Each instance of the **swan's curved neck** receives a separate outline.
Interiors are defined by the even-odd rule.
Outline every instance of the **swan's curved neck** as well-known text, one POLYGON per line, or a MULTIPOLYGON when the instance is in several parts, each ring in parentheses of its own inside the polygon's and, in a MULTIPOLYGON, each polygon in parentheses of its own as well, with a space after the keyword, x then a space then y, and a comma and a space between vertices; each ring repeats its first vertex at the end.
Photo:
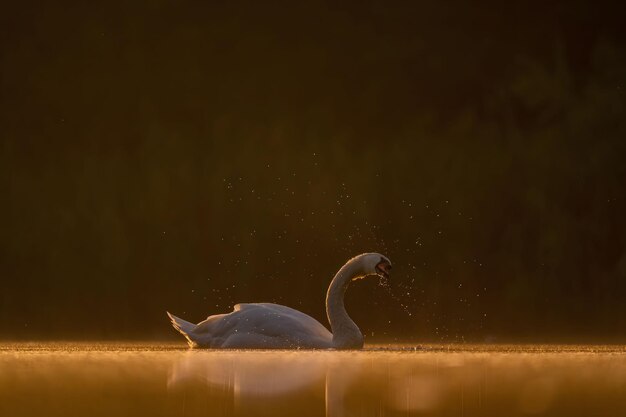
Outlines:
POLYGON ((357 262, 348 262, 337 272, 330 285, 327 293, 326 306, 328 319, 331 327, 333 338, 332 342, 334 347, 340 349, 348 349, 361 348, 363 345, 363 336, 359 329, 346 312, 344 304, 344 296, 347 288, 350 282, 361 274, 360 267, 357 262))

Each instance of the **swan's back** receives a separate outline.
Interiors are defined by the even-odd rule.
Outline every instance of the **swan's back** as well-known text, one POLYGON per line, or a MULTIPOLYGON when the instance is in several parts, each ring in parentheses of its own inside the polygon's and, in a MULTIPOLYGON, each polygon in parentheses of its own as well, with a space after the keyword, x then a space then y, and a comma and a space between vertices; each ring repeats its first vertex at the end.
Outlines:
POLYGON ((235 305, 233 313, 211 316, 196 326, 192 331, 183 334, 201 347, 224 348, 327 348, 332 347, 332 334, 315 319, 297 310, 284 306, 271 303, 246 303, 235 305))

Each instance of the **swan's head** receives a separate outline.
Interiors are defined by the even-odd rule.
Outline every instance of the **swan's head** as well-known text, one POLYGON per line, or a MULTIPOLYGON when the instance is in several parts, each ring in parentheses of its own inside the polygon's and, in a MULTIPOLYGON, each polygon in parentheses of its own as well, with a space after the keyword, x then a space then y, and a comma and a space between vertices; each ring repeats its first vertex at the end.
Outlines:
POLYGON ((391 261, 385 256, 378 253, 366 253, 354 258, 361 264, 362 270, 362 275, 356 278, 361 278, 370 275, 377 275, 384 279, 388 279, 392 266, 391 261))

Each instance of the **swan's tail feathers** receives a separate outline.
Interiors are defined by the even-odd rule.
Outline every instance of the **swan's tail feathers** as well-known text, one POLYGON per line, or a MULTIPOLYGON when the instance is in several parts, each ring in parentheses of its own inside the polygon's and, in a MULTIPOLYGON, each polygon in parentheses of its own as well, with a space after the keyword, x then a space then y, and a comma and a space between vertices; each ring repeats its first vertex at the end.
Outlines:
POLYGON ((197 347, 198 343, 192 338, 194 337, 193 332, 197 326, 195 324, 191 323, 180 318, 168 312, 167 313, 171 321, 172 326, 186 338, 190 347, 197 347))

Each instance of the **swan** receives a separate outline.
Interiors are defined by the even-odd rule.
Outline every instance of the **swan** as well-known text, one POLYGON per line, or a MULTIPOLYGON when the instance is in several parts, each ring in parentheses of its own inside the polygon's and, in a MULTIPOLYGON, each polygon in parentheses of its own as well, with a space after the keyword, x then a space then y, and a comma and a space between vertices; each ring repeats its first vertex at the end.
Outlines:
POLYGON ((344 294, 351 281, 374 275, 388 279, 392 265, 388 258, 378 253, 365 253, 351 259, 341 267, 332 280, 328 289, 326 299, 326 310, 332 333, 327 330, 322 324, 310 316, 292 308, 271 303, 244 303, 235 305, 232 313, 214 315, 195 325, 167 312, 173 326, 178 331, 187 339, 190 347, 246 349, 291 349, 295 348, 318 349, 362 349, 364 339, 362 333, 347 313, 344 306, 344 294))

